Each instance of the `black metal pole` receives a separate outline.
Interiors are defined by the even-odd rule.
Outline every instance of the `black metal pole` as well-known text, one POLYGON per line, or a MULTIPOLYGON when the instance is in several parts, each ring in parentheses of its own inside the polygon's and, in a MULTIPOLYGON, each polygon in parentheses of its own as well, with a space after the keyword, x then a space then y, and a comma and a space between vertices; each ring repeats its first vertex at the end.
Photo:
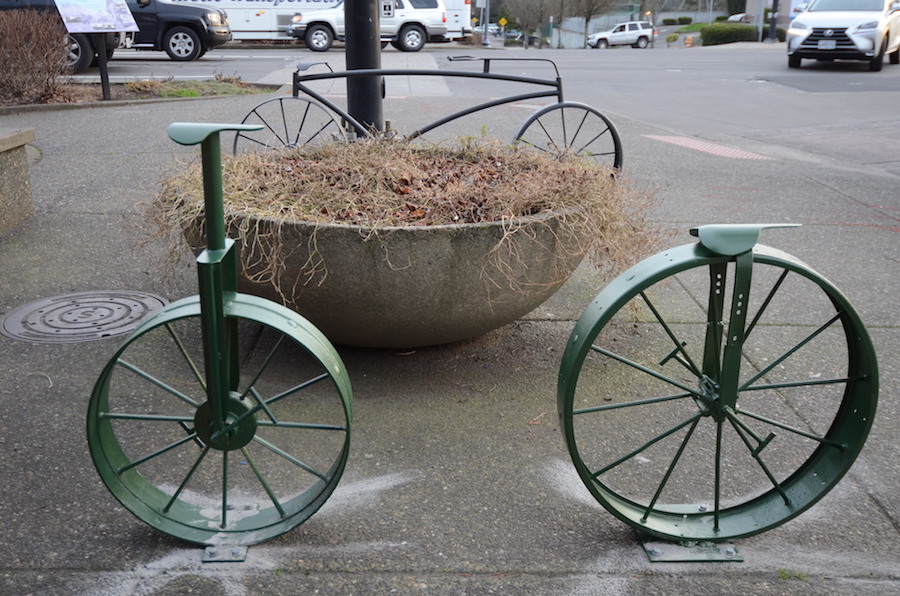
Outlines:
MULTIPOLYGON (((111 96, 108 71, 106 33, 101 33, 93 35, 94 41, 94 45, 97 55, 101 79, 102 100, 110 100, 111 96)), ((82 48, 84 51, 86 48, 82 48)))
MULTIPOLYGON (((345 53, 347 70, 380 68, 380 12, 382 3, 387 2, 392 11, 394 0, 344 0, 346 46, 345 53)), ((362 123, 377 131, 384 131, 381 77, 347 77, 348 113, 362 123)))
POLYGON ((778 0, 773 0, 772 5, 772 10, 770 14, 770 24, 768 36, 768 42, 777 42, 777 21, 776 16, 778 9, 778 0))

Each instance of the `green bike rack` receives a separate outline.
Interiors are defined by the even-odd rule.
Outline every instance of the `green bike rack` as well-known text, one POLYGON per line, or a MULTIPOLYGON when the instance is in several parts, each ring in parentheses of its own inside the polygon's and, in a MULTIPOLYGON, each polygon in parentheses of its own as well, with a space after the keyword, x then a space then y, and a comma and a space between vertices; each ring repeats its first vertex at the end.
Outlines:
POLYGON ((174 123, 167 129, 172 140, 183 145, 201 145, 205 203, 207 247, 197 258, 199 294, 170 304, 138 327, 106 365, 93 389, 86 421, 90 453, 103 482, 126 509, 158 530, 187 541, 209 545, 251 545, 279 536, 307 520, 330 497, 343 472, 349 452, 353 396, 345 366, 329 340, 305 318, 279 304, 237 292, 237 261, 234 242, 226 237, 222 191, 220 132, 257 130, 260 126, 204 123, 174 123))
POLYGON ((875 415, 878 390, 877 362, 871 340, 857 312, 834 285, 790 254, 757 243, 761 231, 773 224, 709 225, 691 231, 700 241, 660 252, 624 272, 599 293, 577 322, 564 352, 558 378, 558 409, 566 444, 581 479, 600 504, 619 519, 652 538, 685 543, 716 543, 756 534, 783 524, 812 506, 837 484, 861 451, 875 415))

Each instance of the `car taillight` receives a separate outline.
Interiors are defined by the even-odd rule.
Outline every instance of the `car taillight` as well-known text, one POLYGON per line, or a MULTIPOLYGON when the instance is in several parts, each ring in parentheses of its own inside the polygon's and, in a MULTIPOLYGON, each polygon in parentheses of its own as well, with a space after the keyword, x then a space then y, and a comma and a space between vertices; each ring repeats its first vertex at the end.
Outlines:
POLYGON ((446 13, 442 13, 442 22, 446 23, 447 22, 446 13))

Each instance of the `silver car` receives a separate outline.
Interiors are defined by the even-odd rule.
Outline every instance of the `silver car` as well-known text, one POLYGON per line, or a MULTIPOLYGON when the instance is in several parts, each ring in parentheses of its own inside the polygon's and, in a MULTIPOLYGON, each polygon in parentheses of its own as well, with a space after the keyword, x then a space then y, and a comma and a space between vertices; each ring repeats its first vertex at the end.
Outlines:
POLYGON ((892 64, 900 64, 900 0, 815 0, 794 18, 788 31, 787 43, 788 67, 799 68, 802 59, 830 60, 841 59, 868 61, 869 71, 880 71, 886 54, 892 64))
POLYGON ((629 45, 636 48, 646 48, 657 37, 657 32, 649 21, 630 21, 619 24, 607 31, 596 32, 587 38, 587 45, 596 49, 601 49, 617 45, 629 45))

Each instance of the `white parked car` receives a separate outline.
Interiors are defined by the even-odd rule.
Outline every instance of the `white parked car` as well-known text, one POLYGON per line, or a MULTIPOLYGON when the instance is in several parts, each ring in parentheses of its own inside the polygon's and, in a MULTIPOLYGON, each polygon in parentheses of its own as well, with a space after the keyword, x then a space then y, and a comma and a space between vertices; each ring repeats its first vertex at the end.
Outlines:
MULTIPOLYGON (((382 14, 380 18, 380 36, 383 48, 389 43, 399 50, 407 52, 415 52, 421 50, 427 42, 445 42, 444 36, 448 31, 446 8, 442 0, 389 0, 380 3, 382 14), (385 14, 385 9, 389 9, 389 14, 385 14)), ((289 36, 303 40, 310 50, 318 52, 328 51, 335 40, 344 41, 345 26, 344 19, 344 5, 342 0, 335 5, 327 8, 317 8, 295 13, 286 31, 289 36)))
POLYGON ((587 45, 593 48, 602 49, 617 45, 629 45, 636 48, 646 48, 657 37, 657 32, 649 21, 631 21, 618 24, 610 30, 594 33, 587 38, 587 45))
POLYGON ((900 64, 900 0, 813 0, 806 9, 795 17, 789 28, 787 40, 788 67, 799 68, 803 59, 830 60, 840 59, 868 61, 870 71, 881 71, 884 57, 888 56, 891 64, 900 64))

